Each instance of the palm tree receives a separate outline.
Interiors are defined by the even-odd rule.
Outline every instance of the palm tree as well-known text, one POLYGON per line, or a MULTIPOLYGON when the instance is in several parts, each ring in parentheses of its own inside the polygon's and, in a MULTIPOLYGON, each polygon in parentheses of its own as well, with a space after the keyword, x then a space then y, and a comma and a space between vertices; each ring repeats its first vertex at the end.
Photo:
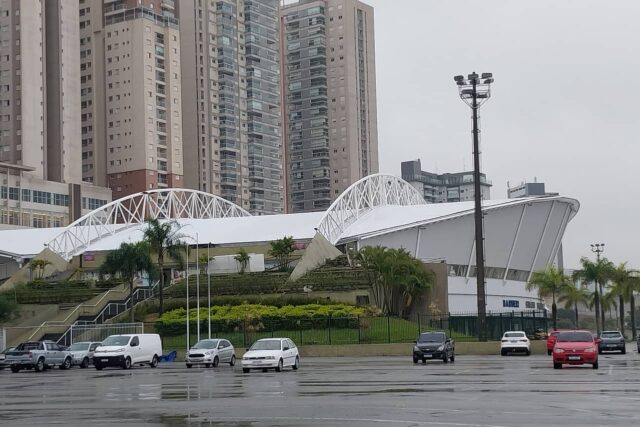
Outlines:
POLYGON ((421 261, 417 259, 404 249, 393 249, 377 246, 375 247, 365 247, 358 252, 355 257, 356 262, 367 270, 371 283, 371 290, 374 303, 388 315, 403 315, 418 295, 433 284, 433 275, 425 269, 421 261))
POLYGON ((100 274, 119 274, 123 281, 129 284, 130 306, 129 304, 130 314, 130 321, 134 323, 133 294, 134 282, 137 274, 144 271, 150 274, 153 272, 153 264, 149 255, 149 247, 146 242, 130 243, 121 243, 119 248, 109 253, 100 268, 100 274))
POLYGON ((615 267, 611 273, 611 280, 613 284, 610 291, 619 298, 618 305, 619 310, 620 330, 623 336, 625 332, 624 328, 625 322, 625 313, 624 308, 625 300, 630 302, 633 291, 631 278, 634 271, 627 268, 627 263, 624 262, 615 267))
POLYGON ((288 268, 291 261, 291 255, 295 250, 293 237, 289 236, 285 236, 284 238, 274 241, 270 242, 271 248, 268 254, 275 258, 277 262, 277 266, 280 271, 286 271, 288 268))
POLYGON ((557 330, 557 309, 556 298, 570 281, 568 277, 564 273, 554 266, 549 266, 547 269, 541 272, 534 272, 526 288, 529 291, 537 289, 540 297, 552 297, 552 320, 553 328, 557 330))
POLYGON ((581 269, 574 272, 573 280, 579 280, 585 283, 594 283, 593 302, 596 313, 596 326, 598 337, 602 329, 600 325, 604 325, 604 312, 601 308, 600 300, 602 288, 609 278, 613 269, 613 264, 605 258, 598 259, 594 262, 583 256, 580 260, 581 265, 581 269), (602 317, 602 323, 600 323, 600 317, 602 317))
MULTIPOLYGON (((618 307, 616 300, 617 296, 614 292, 610 291, 602 295, 600 302, 603 313, 609 313, 609 320, 613 320, 612 310, 614 313, 618 307)), ((603 322, 602 327, 604 331, 606 328, 605 324, 605 320, 603 317, 603 322)), ((616 319, 618 316, 616 312, 616 319)))
POLYGON ((635 341, 637 338, 637 333, 635 319, 636 307, 635 303, 635 299, 634 292, 640 292, 640 272, 634 270, 630 278, 630 291, 629 296, 630 310, 630 317, 632 332, 632 339, 635 341))
POLYGON ((159 295, 159 314, 162 315, 163 311, 163 301, 164 275, 163 271, 165 258, 173 259, 181 268, 183 261, 183 251, 185 246, 182 240, 185 236, 178 233, 179 229, 173 229, 177 224, 175 221, 161 222, 156 219, 152 219, 148 221, 148 227, 144 233, 144 240, 148 243, 151 253, 157 255, 157 263, 160 276, 159 295))
POLYGON ((561 294, 557 302, 564 303, 564 309, 574 309, 575 315, 575 327, 578 328, 579 320, 578 306, 581 302, 586 305, 588 303, 589 297, 587 290, 583 287, 577 285, 573 282, 569 281, 561 290, 561 294))
POLYGON ((234 258, 238 263, 240 267, 240 271, 238 272, 243 275, 245 271, 248 264, 250 260, 250 256, 243 247, 237 253, 235 257, 234 258))

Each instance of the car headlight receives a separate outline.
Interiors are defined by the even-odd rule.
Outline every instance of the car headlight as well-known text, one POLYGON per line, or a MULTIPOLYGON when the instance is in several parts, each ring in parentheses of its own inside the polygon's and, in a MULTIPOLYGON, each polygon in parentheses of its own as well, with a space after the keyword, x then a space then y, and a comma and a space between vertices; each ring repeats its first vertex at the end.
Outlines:
POLYGON ((439 351, 443 351, 444 349, 444 345, 440 345, 442 346, 439 346, 437 350, 439 351))
POLYGON ((414 346, 414 351, 420 351, 419 347, 418 346, 414 346))
POLYGON ((587 353, 592 353, 596 351, 596 348, 594 347, 589 347, 591 348, 586 348, 585 351, 587 353))
POLYGON ((564 353, 565 350, 561 348, 555 348, 553 351, 556 353, 564 353))
POLYGON ((275 359, 275 356, 266 356, 266 359, 273 360, 275 359))

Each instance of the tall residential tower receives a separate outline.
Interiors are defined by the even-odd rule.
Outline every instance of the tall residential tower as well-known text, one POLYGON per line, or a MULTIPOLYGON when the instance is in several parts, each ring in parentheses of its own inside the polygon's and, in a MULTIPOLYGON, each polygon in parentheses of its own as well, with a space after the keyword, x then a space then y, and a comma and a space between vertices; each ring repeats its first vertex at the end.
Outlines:
POLYGON ((288 205, 290 212, 324 210, 352 183, 365 176, 378 172, 378 152, 373 8, 357 0, 300 0, 283 4, 281 12, 281 27, 283 43, 282 61, 284 84, 283 94, 285 143, 289 194, 288 205))
POLYGON ((178 16, 180 20, 182 50, 181 54, 184 126, 185 163, 189 165, 185 170, 185 186, 216 194, 239 205, 255 214, 272 214, 284 212, 283 158, 280 127, 281 123, 278 13, 279 7, 278 0, 220 0, 216 1, 185 0, 178 2, 178 16))

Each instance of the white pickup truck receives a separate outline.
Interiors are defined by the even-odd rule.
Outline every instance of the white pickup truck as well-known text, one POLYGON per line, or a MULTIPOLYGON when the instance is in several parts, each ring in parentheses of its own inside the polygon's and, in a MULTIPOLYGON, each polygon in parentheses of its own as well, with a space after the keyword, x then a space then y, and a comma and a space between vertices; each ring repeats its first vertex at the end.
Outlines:
POLYGON ((72 362, 72 354, 56 343, 52 341, 41 341, 39 342, 26 342, 19 345, 13 350, 6 354, 5 364, 9 366, 12 372, 16 373, 23 369, 34 369, 37 373, 57 365, 61 369, 70 369, 72 362))

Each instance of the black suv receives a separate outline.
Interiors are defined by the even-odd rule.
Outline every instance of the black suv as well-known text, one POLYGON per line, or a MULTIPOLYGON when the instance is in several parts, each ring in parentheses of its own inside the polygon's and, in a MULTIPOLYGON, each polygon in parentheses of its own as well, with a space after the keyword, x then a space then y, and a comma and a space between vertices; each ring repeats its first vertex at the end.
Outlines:
POLYGON ((453 339, 447 336, 446 332, 436 331, 431 332, 424 332, 419 335, 413 350, 413 362, 416 363, 421 360, 425 364, 427 359, 439 359, 446 363, 455 361, 455 347, 453 339))

